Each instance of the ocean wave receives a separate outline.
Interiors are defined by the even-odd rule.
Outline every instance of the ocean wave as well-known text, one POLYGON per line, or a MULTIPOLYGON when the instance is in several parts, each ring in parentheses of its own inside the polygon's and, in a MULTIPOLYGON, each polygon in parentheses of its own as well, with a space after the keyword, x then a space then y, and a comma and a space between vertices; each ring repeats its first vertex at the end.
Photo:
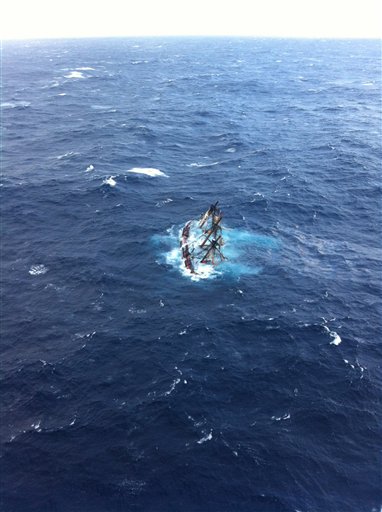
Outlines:
POLYGON ((174 391, 176 387, 180 382, 181 381, 180 378, 176 378, 171 385, 170 389, 164 393, 164 396, 168 396, 174 391))
POLYGON ((208 441, 212 440, 213 437, 212 430, 207 434, 205 434, 202 438, 197 441, 198 444, 202 444, 208 441))
POLYGON ((79 153, 75 151, 69 151, 65 153, 57 156, 56 155, 56 159, 59 160, 70 158, 74 156, 80 155, 79 154, 79 153))
POLYGON ((104 179, 102 183, 111 187, 115 187, 117 183, 114 178, 117 176, 111 176, 109 177, 104 179))
POLYGON ((87 78, 83 75, 83 73, 79 71, 72 71, 67 75, 63 75, 66 77, 64 78, 73 79, 83 79, 87 78))
POLYGON ((291 416, 290 413, 286 413, 283 415, 278 417, 273 415, 271 419, 275 421, 279 421, 286 420, 290 419, 291 416))
POLYGON ((3 109, 22 109, 27 108, 31 106, 31 102, 25 101, 19 101, 15 102, 4 102, 0 104, 0 107, 3 109))
POLYGON ((219 160, 215 162, 209 163, 202 163, 196 162, 189 164, 187 164, 187 167, 196 168, 207 168, 215 166, 220 164, 219 160))
POLYGON ((155 168, 133 168, 126 171, 130 173, 146 175, 152 177, 158 177, 160 176, 165 177, 169 177, 168 175, 161 171, 155 168))
POLYGON ((337 332, 333 331, 332 331, 325 325, 322 326, 326 332, 328 332, 329 335, 332 339, 333 340, 329 343, 332 345, 339 345, 342 341, 341 337, 339 336, 337 332))
POLYGON ((173 199, 169 198, 166 199, 161 201, 160 201, 156 203, 156 207, 158 207, 159 208, 164 206, 165 205, 171 203, 169 202, 173 202, 173 199))
POLYGON ((44 266, 46 265, 40 264, 34 264, 36 265, 32 265, 29 270, 29 274, 34 276, 41 275, 42 275, 48 272, 48 268, 44 266))

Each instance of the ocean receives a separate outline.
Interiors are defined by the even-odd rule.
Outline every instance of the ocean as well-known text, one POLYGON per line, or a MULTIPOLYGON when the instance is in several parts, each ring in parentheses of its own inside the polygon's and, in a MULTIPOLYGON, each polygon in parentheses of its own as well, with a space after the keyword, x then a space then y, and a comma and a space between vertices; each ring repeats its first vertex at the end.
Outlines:
POLYGON ((2 51, 1 304, 1 511, 14 512, 379 512, 382 504, 381 411, 381 62, 380 43, 375 40, 288 40, 225 38, 139 38, 133 39, 56 40, 4 42, 2 51), (179 255, 179 232, 188 220, 195 219, 217 200, 222 210, 227 260, 206 276, 189 275, 179 255))

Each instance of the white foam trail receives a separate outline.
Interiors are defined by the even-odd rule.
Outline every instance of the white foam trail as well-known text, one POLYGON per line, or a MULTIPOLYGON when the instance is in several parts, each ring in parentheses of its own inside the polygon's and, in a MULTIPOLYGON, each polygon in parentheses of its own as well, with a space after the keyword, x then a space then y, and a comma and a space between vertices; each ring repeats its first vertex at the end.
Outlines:
POLYGON ((174 390, 176 386, 176 385, 180 383, 180 379, 178 378, 176 379, 175 379, 171 386, 171 388, 166 392, 163 394, 166 396, 170 395, 174 390))
POLYGON ((111 187, 115 187, 117 183, 114 178, 116 177, 114 176, 110 176, 110 177, 103 180, 103 184, 109 185, 111 187))
POLYGON ((48 270, 43 264, 36 264, 38 265, 33 265, 30 267, 29 274, 34 276, 37 275, 41 275, 45 274, 48 270))
POLYGON ((94 166, 91 164, 86 168, 85 172, 89 172, 94 170, 94 166))
POLYGON ((226 148, 225 152, 230 153, 235 153, 236 151, 237 150, 233 147, 231 147, 227 149, 226 148))
POLYGON ((201 444, 212 439, 213 435, 212 437, 212 429, 209 434, 206 435, 196 442, 199 444, 201 444))
POLYGON ((169 177, 165 173, 157 169, 153 168, 133 168, 126 171, 130 173, 131 173, 147 175, 147 176, 154 177, 158 176, 169 177))
POLYGON ((83 66, 85 67, 79 67, 75 69, 79 71, 95 70, 95 68, 89 67, 83 66))
POLYGON ((187 167, 198 168, 203 168, 215 166, 219 164, 220 162, 216 161, 218 162, 206 163, 201 163, 195 162, 187 165, 187 167))
POLYGON ((59 93, 58 96, 65 96, 68 94, 64 92, 63 93, 59 93))
POLYGON ((82 72, 78 71, 73 71, 66 75, 65 74, 65 78, 74 79, 84 79, 85 77, 82 72))

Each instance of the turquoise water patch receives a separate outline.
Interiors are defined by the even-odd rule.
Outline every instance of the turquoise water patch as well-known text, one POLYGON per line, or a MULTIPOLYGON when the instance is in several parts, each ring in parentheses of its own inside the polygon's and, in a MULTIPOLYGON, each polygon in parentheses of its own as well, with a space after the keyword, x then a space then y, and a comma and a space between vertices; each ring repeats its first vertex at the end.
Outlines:
POLYGON ((267 262, 280 248, 280 242, 275 238, 270 236, 254 233, 246 230, 227 228, 223 230, 223 235, 225 242, 223 249, 223 253, 227 259, 214 267, 211 265, 204 265, 200 267, 202 271, 197 274, 192 274, 185 268, 179 245, 182 226, 171 226, 164 235, 154 235, 151 240, 154 245, 157 249, 157 261, 162 264, 166 264, 175 269, 184 276, 196 281, 203 279, 212 279, 225 276, 238 277, 246 275, 257 275, 261 273, 267 262))

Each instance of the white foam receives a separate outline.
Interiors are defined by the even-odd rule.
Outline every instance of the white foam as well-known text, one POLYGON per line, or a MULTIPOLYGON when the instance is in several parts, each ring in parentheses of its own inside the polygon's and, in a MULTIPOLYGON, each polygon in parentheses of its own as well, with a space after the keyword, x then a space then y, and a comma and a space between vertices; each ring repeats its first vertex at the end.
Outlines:
POLYGON ((178 378, 174 380, 169 390, 163 394, 166 396, 170 395, 174 390, 176 386, 176 385, 180 383, 180 379, 178 378))
MULTIPOLYGON (((165 253, 165 260, 168 265, 178 268, 182 275, 196 282, 202 279, 206 279, 216 277, 219 273, 212 264, 199 264, 195 266, 195 274, 185 267, 178 245, 181 235, 182 229, 176 234, 171 227, 168 232, 172 238, 176 238, 177 242, 177 247, 165 253)), ((197 242, 197 237, 195 234, 195 230, 191 230, 189 241, 190 246, 191 245, 197 242)))
POLYGON ((24 101, 18 101, 16 102, 7 102, 1 103, 0 107, 4 109, 19 108, 26 108, 30 106, 31 104, 30 102, 24 101))
POLYGON ((262 193, 258 192, 257 192, 254 194, 254 198, 250 201, 251 203, 255 202, 259 200, 259 199, 257 198, 264 199, 264 197, 262 193))
POLYGON ((212 439, 213 435, 212 437, 212 429, 209 434, 206 435, 196 442, 199 444, 201 444, 212 439))
POLYGON ((235 153, 236 151, 237 150, 233 147, 231 147, 227 149, 226 148, 225 152, 230 153, 235 153))
POLYGON ((68 94, 64 92, 63 93, 59 93, 58 96, 65 96, 68 94))
POLYGON ((114 178, 116 177, 114 176, 110 176, 110 177, 103 180, 103 184, 109 185, 111 187, 115 187, 117 183, 114 178))
POLYGON ((342 341, 341 337, 335 332, 334 331, 330 331, 329 334, 333 339, 334 340, 329 343, 332 345, 339 345, 342 341))
POLYGON ((169 177, 165 173, 157 169, 153 168, 133 168, 126 171, 130 173, 131 173, 147 175, 147 176, 154 177, 158 176, 169 177))
POLYGON ((161 207, 169 203, 174 201, 170 198, 168 198, 166 199, 156 203, 156 207, 161 207))
POLYGON ((146 314, 147 312, 147 310, 143 309, 138 309, 134 307, 130 307, 128 311, 132 314, 139 314, 137 315, 146 314))
POLYGON ((30 267, 29 274, 34 276, 38 275, 42 275, 46 273, 49 270, 42 264, 35 264, 37 265, 33 265, 30 267))
POLYGON ((95 70, 95 68, 89 67, 83 66, 85 67, 80 67, 76 68, 76 70, 81 71, 95 70))
POLYGON ((78 153, 73 151, 70 151, 66 153, 61 155, 58 155, 56 158, 59 160, 66 158, 69 158, 73 156, 78 155, 78 153))
POLYGON ((284 415, 280 417, 272 416, 272 418, 270 419, 277 421, 285 420, 290 419, 290 415, 291 414, 288 413, 284 414, 284 415))
POLYGON ((31 427, 35 429, 37 432, 41 432, 41 427, 40 429, 41 421, 42 420, 38 420, 36 423, 32 423, 31 427))
POLYGON ((89 172, 94 170, 94 166, 91 164, 86 168, 85 172, 89 172))
POLYGON ((195 168, 206 168, 218 165, 220 162, 216 161, 218 162, 206 163, 201 163, 195 162, 187 165, 188 167, 195 168))
POLYGON ((78 71, 72 71, 67 75, 65 75, 65 78, 74 79, 84 79, 85 77, 82 72, 78 71))

